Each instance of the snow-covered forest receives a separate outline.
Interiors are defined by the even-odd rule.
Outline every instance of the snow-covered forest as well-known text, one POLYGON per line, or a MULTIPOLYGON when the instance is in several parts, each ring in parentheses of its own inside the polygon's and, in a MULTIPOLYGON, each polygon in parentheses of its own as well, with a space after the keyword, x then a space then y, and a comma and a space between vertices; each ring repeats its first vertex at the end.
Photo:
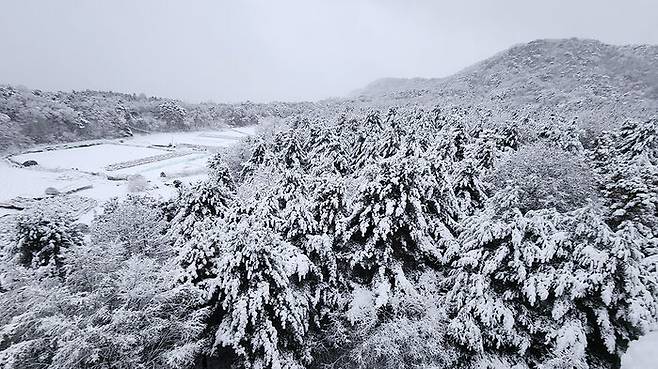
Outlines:
POLYGON ((589 138, 570 120, 532 121, 525 116, 502 124, 472 119, 467 109, 437 107, 430 109, 393 109, 327 119, 296 116, 211 158, 207 180, 181 187, 177 197, 163 202, 137 195, 109 202, 86 230, 64 213, 41 207, 20 213, 3 253, 0 301, 0 362, 6 368, 207 368, 232 366, 254 368, 507 368, 616 368, 629 343, 651 330, 657 312, 656 265, 658 222, 658 120, 628 121, 617 130, 589 138))
POLYGON ((132 94, 96 91, 50 92, 0 84, 0 151, 25 148, 38 144, 51 144, 78 140, 117 137, 126 137, 139 133, 161 131, 178 131, 196 129, 252 125, 258 123, 259 117, 285 117, 297 114, 306 109, 312 103, 282 103, 260 104, 248 102, 237 104, 227 104, 205 103, 193 104, 171 99, 132 94))

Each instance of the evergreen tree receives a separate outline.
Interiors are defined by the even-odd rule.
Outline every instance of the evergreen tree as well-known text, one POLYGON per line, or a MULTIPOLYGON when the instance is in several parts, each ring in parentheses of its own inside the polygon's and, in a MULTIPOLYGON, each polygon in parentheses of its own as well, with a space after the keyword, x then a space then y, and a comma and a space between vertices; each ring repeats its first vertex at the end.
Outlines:
POLYGON ((319 232, 327 234, 333 234, 340 230, 347 206, 345 196, 345 180, 340 176, 332 174, 328 174, 316 180, 313 196, 313 211, 316 223, 317 223, 319 232))
POLYGON ((341 137, 336 131, 336 127, 330 127, 322 129, 318 133, 318 137, 312 145, 310 156, 312 164, 311 171, 316 174, 323 173, 327 171, 332 171, 336 173, 345 174, 350 170, 349 165, 349 161, 347 157, 346 152, 341 141, 341 137))
POLYGON ((652 166, 638 165, 631 165, 612 170, 608 175, 602 192, 606 200, 607 206, 610 211, 610 221, 615 228, 624 221, 629 220, 643 224, 652 229, 658 230, 658 169, 652 166))
POLYGON ((253 145, 251 155, 248 161, 242 165, 242 169, 240 175, 241 179, 245 179, 254 173, 259 167, 271 165, 276 162, 275 158, 270 145, 263 137, 259 137, 253 145))
MULTIPOLYGON (((352 160, 351 165, 355 171, 377 161, 386 150, 382 151, 382 145, 384 145, 382 138, 384 127, 378 112, 372 112, 368 114, 356 133, 354 142, 350 153, 352 160)), ((391 130, 389 133, 393 133, 391 130)))
POLYGON ((288 130, 290 131, 277 133, 274 140, 274 146, 273 150, 277 153, 277 158, 279 165, 280 165, 287 169, 295 167, 302 168, 306 168, 307 162, 306 153, 304 149, 300 138, 295 130, 288 130))
POLYGON ((231 227, 226 237, 226 252, 221 258, 218 264, 217 275, 210 284, 209 294, 217 304, 217 310, 221 312, 220 322, 217 328, 214 346, 231 348, 240 361, 241 365, 247 368, 300 368, 309 359, 304 356, 304 337, 308 329, 309 314, 309 303, 302 291, 296 288, 291 278, 303 279, 311 263, 296 248, 284 241, 272 230, 262 227, 259 221, 251 221, 249 216, 231 227))
POLYGON ((472 144, 467 147, 466 152, 466 157, 474 161, 474 164, 477 169, 485 173, 493 169, 495 160, 497 155, 496 143, 497 139, 495 131, 489 129, 485 129, 480 132, 472 144))
POLYGON ((359 129, 359 131, 356 136, 355 142, 350 154, 351 156, 351 167, 354 168, 353 171, 357 171, 366 166, 369 165, 378 160, 379 156, 378 154, 379 150, 377 137, 377 132, 369 130, 364 126, 359 129))
POLYGON ((455 163, 464 159, 466 154, 468 143, 469 145, 471 139, 464 125, 460 122, 454 125, 446 125, 441 132, 443 133, 438 141, 441 148, 441 157, 445 160, 455 163))
POLYGON ((230 174, 229 170, 219 157, 214 157, 209 163, 209 175, 206 181, 195 184, 192 188, 183 190, 179 199, 180 207, 172 222, 172 227, 169 234, 178 253, 179 262, 184 271, 181 279, 197 282, 211 276, 214 268, 212 264, 220 251, 216 244, 214 237, 210 237, 221 226, 230 206, 235 190, 235 186, 230 174))
POLYGON ((607 211, 606 217, 609 224, 613 229, 617 229, 626 222, 633 222, 639 233, 647 242, 642 243, 642 250, 649 260, 657 258, 658 252, 658 168, 650 164, 633 163, 626 166, 618 166, 608 170, 605 174, 601 192, 603 196, 607 211))
POLYGON ((514 122, 507 122, 507 123, 497 128, 497 135, 498 139, 497 146, 500 151, 510 150, 518 150, 520 143, 520 135, 518 125, 514 122))
POLYGON ((633 121, 626 121, 619 130, 617 139, 616 152, 626 159, 631 161, 638 160, 647 160, 657 165, 658 156, 657 152, 658 148, 658 118, 653 118, 645 122, 641 123, 633 121))
POLYGON ((292 168, 284 171, 281 175, 281 179, 277 184, 275 193, 279 216, 283 221, 282 226, 278 229, 285 239, 293 241, 308 234, 314 234, 317 228, 317 224, 312 210, 311 197, 311 190, 308 183, 307 176, 303 174, 299 168, 292 168))
POLYGON ((591 152, 589 154, 589 158, 593 166, 599 173, 604 174, 617 162, 614 145, 614 138, 612 133, 603 131, 599 136, 595 138, 591 152))
POLYGON ((457 212, 453 195, 442 172, 438 170, 423 156, 405 157, 397 155, 381 161, 375 166, 368 167, 351 210, 351 214, 347 219, 347 228, 344 235, 350 262, 354 269, 356 275, 368 284, 374 282, 376 288, 383 288, 387 290, 392 285, 398 289, 405 283, 400 268, 405 262, 413 269, 425 263, 436 265, 443 260, 446 245, 451 241, 456 227, 454 217, 457 212))
POLYGON ((515 206, 518 201, 514 191, 507 190, 498 194, 489 202, 485 211, 468 220, 460 237, 461 243, 460 257, 454 262, 455 271, 451 280, 452 288, 446 298, 451 307, 450 334, 481 366, 499 359, 511 366, 520 363, 529 367, 574 368, 618 367, 620 359, 630 340, 635 339, 647 329, 655 317, 657 305, 652 292, 655 288, 642 264, 636 236, 628 236, 628 231, 614 232, 604 223, 601 211, 590 206, 565 215, 552 210, 537 210, 522 214, 515 206))
POLYGON ((542 129, 538 134, 539 138, 546 141, 550 145, 555 145, 566 151, 574 153, 578 153, 584 150, 582 143, 580 141, 580 136, 576 119, 568 121, 551 113, 550 120, 542 129))
POLYGON ((459 209, 462 216, 468 216, 472 214, 483 206, 487 198, 484 184, 480 178, 481 175, 472 159, 467 159, 462 161, 458 164, 452 180, 453 186, 453 191, 457 199, 459 209))

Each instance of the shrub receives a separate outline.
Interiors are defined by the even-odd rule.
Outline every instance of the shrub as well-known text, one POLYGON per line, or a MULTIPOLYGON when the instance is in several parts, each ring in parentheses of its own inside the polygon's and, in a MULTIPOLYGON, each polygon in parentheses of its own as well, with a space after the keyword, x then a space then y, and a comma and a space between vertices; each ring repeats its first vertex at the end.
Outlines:
POLYGON ((26 267, 38 267, 52 264, 58 268, 62 265, 61 255, 65 249, 82 243, 82 237, 78 230, 73 225, 73 220, 65 214, 40 208, 28 210, 19 216, 16 229, 17 235, 16 254, 18 263, 26 267))

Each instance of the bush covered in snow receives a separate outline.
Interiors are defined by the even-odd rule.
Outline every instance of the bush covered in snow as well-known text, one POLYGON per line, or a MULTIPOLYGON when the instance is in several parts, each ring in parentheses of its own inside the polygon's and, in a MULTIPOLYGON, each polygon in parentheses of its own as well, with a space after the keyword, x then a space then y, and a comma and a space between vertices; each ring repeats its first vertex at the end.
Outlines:
POLYGON ((71 234, 73 229, 69 223, 33 215, 20 219, 18 231, 28 234, 18 245, 35 245, 39 242, 48 242, 48 248, 44 247, 32 256, 33 263, 43 264, 47 254, 51 264, 55 255, 62 274, 42 273, 40 269, 24 268, 24 249, 19 248, 19 261, 4 260, 1 268, 4 274, 0 296, 0 367, 9 369, 30 368, 90 368, 94 367, 133 368, 153 367, 164 368, 190 368, 206 344, 202 336, 209 311, 201 305, 201 293, 191 286, 177 283, 178 267, 174 260, 167 257, 168 243, 162 240, 146 249, 124 241, 127 236, 135 236, 136 243, 142 243, 141 232, 125 234, 123 240, 107 236, 115 233, 118 228, 128 231, 118 215, 136 215, 134 209, 145 205, 134 199, 122 203, 112 202, 108 207, 114 207, 93 225, 93 243, 81 243, 79 238, 71 234), (59 245, 58 253, 51 252, 59 245), (154 248, 160 248, 160 252, 152 252, 154 248))
POLYGON ((69 248, 81 244, 82 240, 81 234, 73 226, 73 220, 67 215, 48 208, 34 208, 27 211, 18 218, 16 233, 17 241, 15 253, 18 263, 23 266, 30 267, 52 266, 58 269, 63 266, 62 255, 69 248))

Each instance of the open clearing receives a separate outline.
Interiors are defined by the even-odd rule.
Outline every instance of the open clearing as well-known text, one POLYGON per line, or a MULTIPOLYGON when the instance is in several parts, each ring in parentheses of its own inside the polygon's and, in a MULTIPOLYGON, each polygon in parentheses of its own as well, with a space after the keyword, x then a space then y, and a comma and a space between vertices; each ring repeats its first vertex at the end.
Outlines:
POLYGON ((57 150, 30 153, 14 156, 13 159, 18 162, 24 162, 30 160, 36 161, 40 167, 47 169, 73 169, 90 172, 98 172, 103 171, 104 167, 116 163, 128 161, 153 156, 162 155, 168 151, 148 147, 132 146, 120 144, 109 143, 90 146, 68 148, 57 150))
MULTIPOLYGON (((241 139, 255 133, 256 126, 233 129, 206 131, 166 133, 157 133, 91 143, 73 143, 56 147, 12 156, 0 162, 0 176, 3 180, 0 190, 0 203, 7 204, 15 203, 17 198, 26 198, 30 199, 47 197, 45 190, 50 187, 61 193, 74 192, 78 195, 92 198, 100 204, 113 197, 122 197, 135 191, 129 188, 127 178, 134 175, 142 175, 147 181, 147 186, 136 193, 148 194, 157 198, 167 198, 173 196, 176 192, 171 183, 177 179, 187 183, 203 179, 206 174, 206 163, 212 152, 233 145, 241 139), (38 165, 23 168, 15 163, 21 163, 33 159, 38 165)), ((0 216, 11 213, 16 213, 15 209, 0 208, 0 216)), ((92 214, 81 217, 90 219, 92 214)))

